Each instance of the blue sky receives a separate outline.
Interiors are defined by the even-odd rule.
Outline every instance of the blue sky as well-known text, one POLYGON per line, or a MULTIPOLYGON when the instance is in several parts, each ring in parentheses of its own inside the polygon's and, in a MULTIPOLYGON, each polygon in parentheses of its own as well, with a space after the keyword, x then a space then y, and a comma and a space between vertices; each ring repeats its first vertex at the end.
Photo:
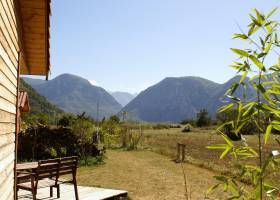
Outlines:
MULTIPOLYGON (((52 0, 51 45, 51 59, 52 67, 50 79, 62 73, 69 73, 81 76, 110 91, 118 91, 139 92, 167 77, 198 76, 222 83, 234 76, 234 72, 228 67, 235 58, 228 48, 241 45, 236 41, 231 39, 232 34, 238 31, 237 23, 245 29, 248 22, 248 13, 255 7, 266 12, 279 5, 279 1, 271 0, 153 0, 52 0)), ((278 13, 275 19, 280 19, 278 13)))

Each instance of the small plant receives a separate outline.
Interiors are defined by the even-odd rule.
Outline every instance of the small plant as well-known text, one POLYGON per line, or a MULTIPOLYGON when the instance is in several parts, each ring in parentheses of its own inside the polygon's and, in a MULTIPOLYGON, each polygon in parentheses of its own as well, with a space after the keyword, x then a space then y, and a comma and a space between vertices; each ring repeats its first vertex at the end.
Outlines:
POLYGON ((57 157, 57 153, 56 149, 51 147, 49 150, 50 152, 50 154, 52 158, 56 158, 57 157))
POLYGON ((264 148, 267 146, 272 130, 280 130, 280 112, 279 103, 280 85, 279 81, 280 63, 280 55, 277 51, 280 46, 278 35, 279 22, 270 18, 277 9, 277 7, 266 15, 260 12, 256 9, 253 10, 254 14, 250 14, 251 23, 248 25, 249 29, 247 32, 241 31, 242 32, 234 35, 234 37, 246 42, 249 46, 243 49, 230 49, 238 56, 238 60, 230 66, 242 74, 239 81, 233 84, 226 93, 229 103, 219 109, 219 112, 225 112, 231 109, 235 110, 237 114, 233 119, 230 119, 221 125, 217 130, 221 135, 225 142, 224 144, 219 144, 207 147, 211 149, 219 149, 223 151, 219 158, 222 159, 229 154, 238 161, 240 161, 240 173, 238 177, 218 176, 214 176, 218 183, 208 190, 209 193, 221 185, 224 189, 224 191, 229 193, 228 199, 243 199, 248 200, 277 199, 279 196, 279 189, 277 184, 271 179, 272 175, 279 175, 279 170, 280 158, 270 153, 265 153, 264 148), (254 134, 258 141, 258 148, 254 149, 248 144, 241 133, 242 128, 252 122, 253 122, 256 128, 254 134), (223 131, 225 126, 229 126, 234 133, 240 136, 243 142, 239 143, 233 142, 223 131), (246 95, 246 87, 253 86, 256 96, 252 99, 248 99, 246 95), (248 188, 244 183, 237 181, 241 179, 248 179, 252 188, 248 188), (243 89, 243 98, 236 95, 237 89, 243 89), (248 73, 253 77, 247 82, 247 77, 248 73))

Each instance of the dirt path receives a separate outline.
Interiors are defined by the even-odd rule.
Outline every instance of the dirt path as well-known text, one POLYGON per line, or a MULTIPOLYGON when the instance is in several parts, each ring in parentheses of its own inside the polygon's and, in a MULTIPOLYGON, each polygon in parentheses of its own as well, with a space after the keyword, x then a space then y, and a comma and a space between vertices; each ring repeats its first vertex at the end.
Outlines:
MULTIPOLYGON (((184 196, 184 182, 181 165, 180 164, 176 164, 167 157, 148 151, 134 151, 130 152, 124 151, 108 151, 107 154, 106 164, 94 167, 80 168, 78 174, 78 183, 84 185, 121 189, 129 191, 129 196, 134 200, 177 200, 186 199, 184 196)), ((184 164, 184 166, 189 186, 192 193, 192 200, 203 200, 208 187, 214 184, 213 177, 215 174, 209 170, 203 169, 193 165, 188 164, 184 164)), ((223 199, 221 197, 214 199, 223 199)))

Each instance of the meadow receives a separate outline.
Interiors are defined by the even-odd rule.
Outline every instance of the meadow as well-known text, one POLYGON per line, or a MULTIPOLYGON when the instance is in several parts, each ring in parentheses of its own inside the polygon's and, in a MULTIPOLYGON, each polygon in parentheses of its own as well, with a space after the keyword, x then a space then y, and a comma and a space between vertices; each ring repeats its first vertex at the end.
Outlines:
MULTIPOLYGON (((206 128, 195 128, 190 132, 186 133, 182 133, 182 128, 158 129, 150 129, 144 130, 144 136, 137 150, 130 151, 120 148, 107 150, 104 163, 96 166, 80 167, 78 174, 78 178, 79 184, 93 186, 123 189, 129 191, 131 199, 185 199, 186 188, 184 184, 183 168, 186 174, 187 188, 192 199, 224 199, 226 195, 221 192, 214 193, 206 198, 205 194, 208 188, 216 183, 213 176, 221 174, 232 176, 237 173, 238 163, 228 156, 222 160, 219 157, 221 152, 211 150, 206 148, 207 146, 219 143, 223 143, 221 136, 216 134, 214 127, 206 128), (186 161, 182 164, 173 162, 176 156, 176 146, 177 142, 182 142, 186 144, 186 161)), ((265 149, 267 153, 274 149, 279 149, 279 146, 271 140, 265 149)), ((246 136, 253 146, 257 146, 257 140, 256 136, 246 136)))

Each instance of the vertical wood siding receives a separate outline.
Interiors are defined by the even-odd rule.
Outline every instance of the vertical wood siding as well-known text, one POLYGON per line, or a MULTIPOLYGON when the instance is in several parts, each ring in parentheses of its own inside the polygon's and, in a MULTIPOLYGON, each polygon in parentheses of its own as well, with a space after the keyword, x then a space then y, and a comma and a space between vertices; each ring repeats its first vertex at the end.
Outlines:
POLYGON ((14 197, 14 173, 15 151, 15 141, 16 119, 16 109, 17 87, 18 56, 19 46, 19 34, 17 20, 17 15, 14 2, 16 0, 0 0, 0 189, 1 199, 6 200, 12 200, 14 197))

